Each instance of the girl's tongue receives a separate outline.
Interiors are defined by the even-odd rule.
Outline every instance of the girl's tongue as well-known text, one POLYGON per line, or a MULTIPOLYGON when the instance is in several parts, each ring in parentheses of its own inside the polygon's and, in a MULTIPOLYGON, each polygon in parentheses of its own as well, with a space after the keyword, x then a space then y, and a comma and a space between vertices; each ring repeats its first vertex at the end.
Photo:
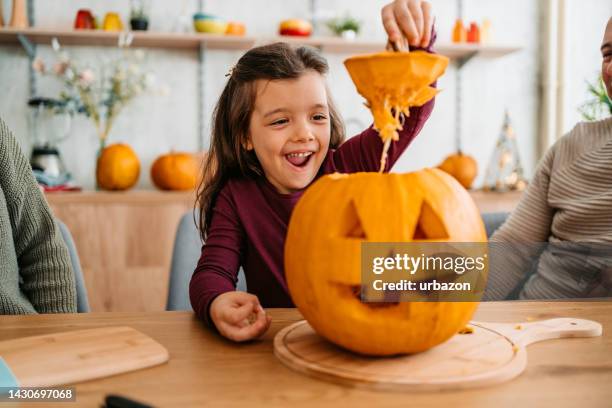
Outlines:
POLYGON ((311 155, 312 154, 304 155, 296 155, 290 154, 285 156, 289 162, 295 166, 299 167, 304 165, 309 159, 311 155))

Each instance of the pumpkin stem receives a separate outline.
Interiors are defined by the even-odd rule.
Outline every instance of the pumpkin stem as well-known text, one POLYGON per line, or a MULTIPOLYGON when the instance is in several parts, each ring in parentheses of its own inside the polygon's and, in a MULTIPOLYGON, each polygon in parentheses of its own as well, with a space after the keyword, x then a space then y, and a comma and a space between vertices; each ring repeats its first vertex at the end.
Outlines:
POLYGON ((379 170, 379 173, 383 173, 385 169, 388 154, 387 153, 392 141, 392 138, 388 138, 385 142, 384 144, 382 153, 381 158, 381 166, 379 170))

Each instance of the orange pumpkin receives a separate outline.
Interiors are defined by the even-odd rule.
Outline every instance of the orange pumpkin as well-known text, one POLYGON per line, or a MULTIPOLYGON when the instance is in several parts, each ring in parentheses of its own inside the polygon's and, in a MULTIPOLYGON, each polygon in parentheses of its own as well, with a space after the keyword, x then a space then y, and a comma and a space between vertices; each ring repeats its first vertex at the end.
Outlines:
POLYGON ((193 154, 187 153, 172 152, 156 158, 151 168, 151 178, 153 182, 159 189, 166 190, 190 190, 194 189, 197 183, 199 171, 198 162, 193 154))
POLYGON ((105 190, 125 190, 134 186, 139 179, 140 171, 140 164, 137 156, 130 146, 126 144, 113 144, 103 149, 97 160, 96 175, 97 183, 99 187, 105 190))
POLYGON ((289 224, 285 250, 285 271, 287 283, 294 303, 316 332, 335 344, 356 352, 369 355, 390 355, 421 352, 447 340, 466 325, 477 306, 477 302, 400 302, 379 307, 371 303, 362 303, 355 290, 362 285, 361 264, 361 242, 411 242, 432 240, 458 242, 486 242, 486 232, 478 210, 469 194, 451 176, 437 169, 427 169, 418 172, 403 174, 360 173, 351 175, 337 174, 322 177, 307 190, 296 205, 289 224))
POLYGON ((467 189, 471 188, 473 182, 477 175, 478 171, 477 163, 474 158, 459 151, 458 152, 447 157, 438 167, 440 169, 446 172, 458 180, 463 187, 467 189))

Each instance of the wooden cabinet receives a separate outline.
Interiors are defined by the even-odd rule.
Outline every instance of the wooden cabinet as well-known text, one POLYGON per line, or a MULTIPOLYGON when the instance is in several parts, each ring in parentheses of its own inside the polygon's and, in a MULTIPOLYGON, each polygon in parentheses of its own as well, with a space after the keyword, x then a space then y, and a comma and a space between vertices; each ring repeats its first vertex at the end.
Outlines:
MULTIPOLYGON (((73 236, 79 254, 92 311, 100 312, 107 311, 140 312, 165 310, 172 252, 178 223, 182 215, 193 209, 195 198, 193 193, 146 191, 125 192, 91 192, 48 194, 47 199, 57 217, 67 225, 73 236)), ((520 197, 521 192, 495 193, 475 191, 470 192, 481 212, 508 212, 514 208, 520 197)))
POLYGON ((92 311, 121 311, 132 312, 165 310, 171 259, 176 230, 181 216, 193 208, 195 197, 193 193, 146 191, 126 192, 91 192, 47 194, 47 199, 55 215, 67 225, 73 236, 79 254, 92 311))

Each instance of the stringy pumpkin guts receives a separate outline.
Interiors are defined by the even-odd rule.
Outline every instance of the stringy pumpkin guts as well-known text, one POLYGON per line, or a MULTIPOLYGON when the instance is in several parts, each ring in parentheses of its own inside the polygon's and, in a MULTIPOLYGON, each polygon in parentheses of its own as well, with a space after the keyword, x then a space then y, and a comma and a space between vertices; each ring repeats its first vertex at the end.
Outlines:
POLYGON ((443 74, 448 64, 448 58, 439 55, 431 54, 421 51, 415 52, 387 52, 351 57, 345 61, 345 65, 358 91, 367 101, 366 106, 371 110, 374 120, 374 127, 378 132, 384 144, 380 172, 385 168, 387 151, 392 141, 400 140, 398 132, 403 129, 403 119, 409 115, 409 109, 414 106, 421 106, 433 98, 439 92, 430 85, 443 74))

